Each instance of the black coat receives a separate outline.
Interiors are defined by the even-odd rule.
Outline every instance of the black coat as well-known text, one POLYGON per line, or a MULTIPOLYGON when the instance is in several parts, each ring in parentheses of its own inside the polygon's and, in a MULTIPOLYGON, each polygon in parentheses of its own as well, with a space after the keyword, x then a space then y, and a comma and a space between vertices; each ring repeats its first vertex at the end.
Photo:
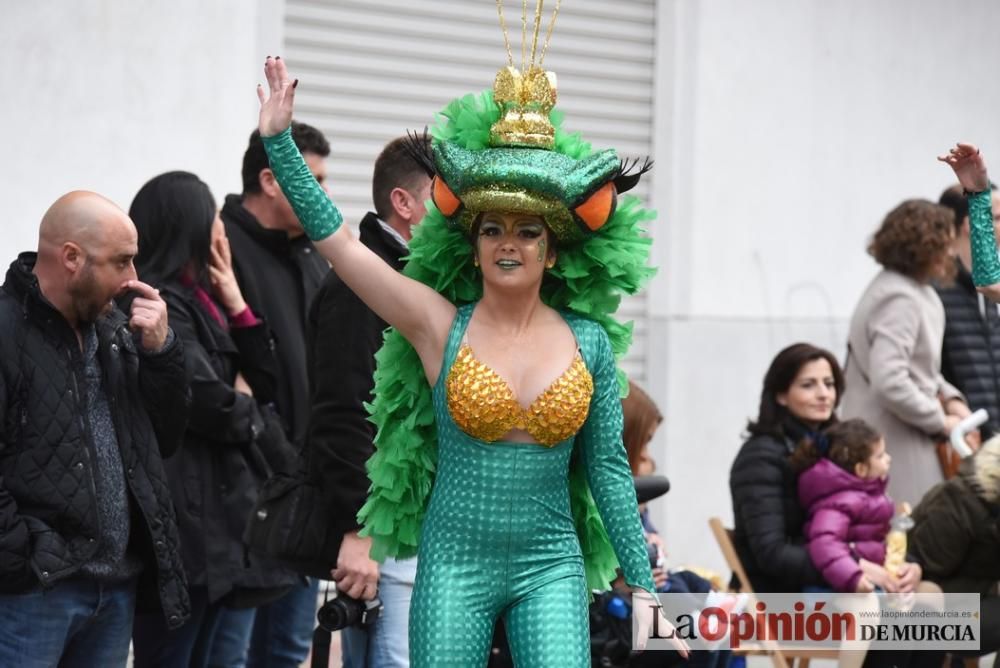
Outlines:
POLYGON ((796 444, 791 437, 779 438, 767 434, 750 438, 741 448, 731 468, 730 485, 734 514, 734 545, 755 591, 760 592, 797 592, 807 585, 825 585, 821 575, 812 563, 803 539, 803 525, 806 518, 797 498, 797 475, 792 469, 788 459, 796 444))
POLYGON ((984 407, 988 412, 991 420, 981 428, 985 439, 997 432, 1000 422, 1000 314, 998 306, 977 293, 970 274, 958 261, 958 274, 952 286, 935 286, 945 309, 946 321, 942 352, 942 375, 964 394, 972 411, 984 407))
POLYGON ((191 584, 207 587, 209 598, 213 602, 225 596, 244 598, 254 595, 246 590, 288 586, 296 580, 294 575, 256 557, 245 563, 242 535, 260 488, 274 467, 294 456, 294 449, 286 440, 280 420, 268 405, 274 400, 276 381, 274 346, 266 324, 226 330, 204 310, 191 290, 174 282, 159 287, 168 307, 171 326, 184 343, 185 360, 191 380, 192 409, 181 449, 166 465, 182 540, 181 551, 191 584), (252 397, 234 390, 236 374, 241 373, 255 393, 252 397))
POLYGON ((306 342, 306 314, 308 307, 329 269, 329 265, 305 236, 290 240, 285 232, 264 229, 252 214, 244 208, 240 196, 231 195, 226 198, 221 214, 231 246, 233 266, 244 298, 258 316, 266 320, 277 343, 278 377, 276 403, 290 440, 299 448, 303 446, 310 412, 306 342))
MULTIPOLYGON (((355 517, 366 499, 369 483, 364 464, 374 451, 375 426, 370 422, 363 403, 371 401, 374 383, 375 353, 380 349, 387 324, 369 308, 331 271, 310 307, 308 332, 310 383, 313 409, 310 421, 307 442, 308 472, 321 489, 325 507, 330 510, 329 525, 337 529, 336 540, 329 541, 325 553, 331 564, 335 563, 340 535, 360 528, 355 517)), ((399 272, 403 266, 402 257, 408 250, 382 227, 374 213, 368 213, 360 224, 360 241, 399 272)))
MULTIPOLYGON (((40 585, 47 588, 75 574, 98 550, 100 533, 95 477, 96 450, 88 430, 85 401, 78 389, 84 384, 82 355, 76 333, 60 313, 42 295, 33 272, 35 253, 23 253, 10 267, 0 297, 0 563, 0 592, 23 593, 40 585)), ((136 348, 125 314, 116 308, 97 322, 98 352, 126 480, 132 514, 129 550, 145 564, 138 588, 140 608, 146 609, 158 602, 170 627, 180 626, 190 613, 190 605, 180 556, 178 530, 161 457, 169 456, 179 445, 187 421, 189 398, 182 341, 176 335, 162 351, 151 355, 136 348)))
MULTIPOLYGON (((984 596, 997 596, 1000 577, 1000 506, 995 498, 990 502, 974 472, 979 456, 963 460, 958 476, 931 488, 913 511, 915 526, 908 534, 908 550, 923 569, 923 578, 939 585, 947 593, 961 592, 978 593, 984 596)), ((992 475, 983 476, 996 488, 997 472, 993 470, 992 475)))

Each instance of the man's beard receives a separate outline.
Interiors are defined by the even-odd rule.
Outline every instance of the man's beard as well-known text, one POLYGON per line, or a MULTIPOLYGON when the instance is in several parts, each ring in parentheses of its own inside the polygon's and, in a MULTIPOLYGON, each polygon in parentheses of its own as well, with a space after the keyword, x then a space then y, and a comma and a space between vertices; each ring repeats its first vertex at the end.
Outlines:
POLYGON ((109 309, 110 298, 100 301, 99 291, 100 287, 88 260, 81 270, 80 276, 69 286, 69 291, 78 321, 82 323, 90 323, 94 322, 109 309))

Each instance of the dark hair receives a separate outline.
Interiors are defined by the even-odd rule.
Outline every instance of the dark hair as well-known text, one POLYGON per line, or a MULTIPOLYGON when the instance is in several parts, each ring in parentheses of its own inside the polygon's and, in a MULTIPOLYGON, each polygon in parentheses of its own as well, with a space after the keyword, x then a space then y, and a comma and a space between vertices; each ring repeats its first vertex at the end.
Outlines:
POLYGON ((143 185, 131 203, 129 214, 136 226, 138 237, 138 254, 135 261, 138 276, 145 282, 158 285, 177 278, 189 262, 193 264, 197 280, 204 280, 210 255, 211 229, 218 209, 209 187, 191 172, 173 171, 155 177, 143 185))
MULTIPOLYGON (((831 352, 807 343, 795 343, 780 351, 771 363, 764 378, 757 419, 749 422, 746 429, 750 436, 771 435, 780 438, 784 437, 784 422, 790 414, 787 408, 778 403, 777 395, 788 391, 803 366, 810 362, 824 358, 830 365, 835 385, 836 393, 835 408, 841 400, 845 386, 843 374, 839 363, 831 352)), ((833 415, 825 425, 833 424, 837 417, 833 415)))
MULTIPOLYGON (((934 277, 933 273, 942 256, 947 254, 953 238, 954 213, 945 207, 926 200, 913 199, 904 201, 888 213, 869 245, 868 251, 884 268, 896 271, 917 281, 924 282, 934 277)), ((953 269, 954 263, 947 263, 947 267, 941 267, 942 270, 953 269)))
MULTIPOLYGON (((412 156, 406 147, 411 140, 406 136, 402 136, 388 142, 375 160, 372 185, 372 197, 376 213, 380 219, 386 222, 393 213, 393 209, 390 194, 397 187, 402 188, 412 195, 417 196, 416 187, 420 180, 426 177, 426 171, 412 156)), ((430 139, 425 136, 420 140, 424 142, 429 151, 430 139)))
POLYGON ((843 469, 854 474, 856 464, 866 462, 872 454, 874 446, 882 435, 864 420, 855 418, 834 424, 822 432, 817 439, 806 439, 801 442, 791 456, 789 460, 794 471, 801 472, 813 465, 824 456, 843 469))
POLYGON ((648 443, 648 435, 662 422, 663 417, 655 404, 644 390, 629 380, 629 393, 622 401, 623 418, 624 422, 623 439, 630 467, 633 475, 637 475, 641 452, 644 445, 648 443))
POLYGON ((959 184, 955 184, 944 191, 939 198, 939 204, 951 210, 954 215, 954 228, 957 234, 961 227, 965 218, 968 216, 968 203, 964 193, 963 187, 959 184))
MULTIPOLYGON (((247 148, 243 157, 242 170, 243 194, 255 194, 261 191, 259 179, 260 172, 264 169, 269 168, 269 162, 258 130, 254 130, 250 136, 247 148)), ((317 129, 304 123, 292 121, 291 126, 293 139, 301 154, 311 153, 326 158, 330 153, 330 145, 322 133, 317 129)))

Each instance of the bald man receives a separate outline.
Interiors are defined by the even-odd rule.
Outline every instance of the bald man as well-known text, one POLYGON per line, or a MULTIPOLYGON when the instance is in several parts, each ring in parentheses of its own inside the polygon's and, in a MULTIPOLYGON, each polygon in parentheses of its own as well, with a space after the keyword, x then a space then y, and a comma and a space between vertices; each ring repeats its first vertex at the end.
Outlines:
POLYGON ((177 449, 186 425, 189 394, 180 339, 169 331, 166 308, 155 289, 137 280, 133 260, 138 250, 136 228, 122 209, 98 194, 80 191, 61 196, 46 212, 40 225, 38 251, 22 253, 10 266, 0 296, 0 666, 125 666, 136 605, 161 609, 170 627, 181 625, 189 613, 186 585, 177 548, 178 534, 161 458, 177 449), (128 315, 116 307, 116 297, 132 297, 128 315))

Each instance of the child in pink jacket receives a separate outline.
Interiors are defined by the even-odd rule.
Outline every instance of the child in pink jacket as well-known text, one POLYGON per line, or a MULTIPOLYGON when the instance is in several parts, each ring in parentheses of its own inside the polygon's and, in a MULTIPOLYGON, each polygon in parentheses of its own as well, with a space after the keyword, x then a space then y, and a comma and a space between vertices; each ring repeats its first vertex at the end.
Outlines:
POLYGON ((800 503, 807 512, 808 519, 803 529, 811 559, 831 587, 837 592, 872 592, 875 585, 863 572, 858 559, 864 559, 878 565, 883 564, 886 552, 885 541, 894 512, 894 505, 885 492, 891 458, 879 433, 861 419, 853 419, 835 424, 823 433, 802 443, 792 456, 792 466, 802 472, 798 480, 798 494, 800 503))

